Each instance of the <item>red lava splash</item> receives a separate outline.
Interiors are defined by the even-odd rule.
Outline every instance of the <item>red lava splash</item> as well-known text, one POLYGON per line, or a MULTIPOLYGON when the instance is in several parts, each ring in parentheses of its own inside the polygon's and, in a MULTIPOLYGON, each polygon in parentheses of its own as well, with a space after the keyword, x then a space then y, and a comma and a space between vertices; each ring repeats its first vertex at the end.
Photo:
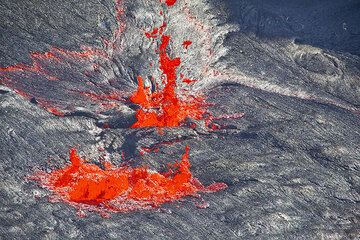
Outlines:
POLYGON ((166 6, 171 6, 175 4, 177 0, 165 0, 165 3, 168 5, 166 6))
POLYGON ((49 173, 42 171, 36 173, 31 179, 37 181, 41 186, 53 191, 53 200, 67 202, 79 210, 84 210, 95 211, 100 213, 113 212, 125 212, 135 210, 158 208, 162 203, 178 200, 186 196, 196 196, 200 192, 215 192, 227 188, 226 183, 215 183, 205 188, 190 172, 189 151, 189 147, 187 146, 180 162, 170 165, 170 171, 163 173, 152 171, 145 167, 138 168, 124 167, 117 168, 109 162, 104 162, 104 169, 94 164, 88 163, 78 155, 75 149, 70 149, 70 158, 71 164, 61 169, 55 170, 49 173))
MULTIPOLYGON (((114 0, 114 5, 118 27, 109 39, 103 39, 103 48, 81 46, 83 51, 73 51, 52 47, 46 53, 30 53, 31 65, 19 64, 0 68, 0 83, 14 90, 20 95, 30 100, 35 100, 38 105, 54 115, 63 116, 69 114, 75 110, 82 109, 98 114, 110 114, 109 108, 119 111, 119 107, 129 95, 129 91, 120 91, 115 79, 108 79, 106 71, 102 66, 110 66, 112 57, 116 49, 121 47, 120 39, 125 27, 125 14, 122 0, 114 0)), ((179 57, 170 58, 168 51, 171 36, 164 34, 167 25, 165 20, 161 26, 145 33, 146 37, 159 41, 159 67, 164 77, 156 85, 156 90, 152 92, 149 87, 145 87, 142 77, 138 76, 138 89, 129 99, 140 106, 136 113, 137 121, 131 128, 152 127, 175 127, 181 125, 187 117, 196 120, 204 119, 204 113, 210 114, 206 110, 205 96, 190 96, 186 90, 178 88, 177 81, 190 85, 198 80, 184 77, 182 73, 177 76, 181 61, 179 57)), ((177 0, 163 0, 165 7, 172 7, 177 0)), ((193 43, 189 40, 185 40, 182 44, 186 50, 193 43)), ((166 20, 168 12, 164 11, 161 16, 166 20)))
MULTIPOLYGON (((204 98, 199 96, 192 96, 177 93, 177 68, 181 65, 181 60, 179 57, 171 58, 167 51, 171 36, 163 34, 163 33, 167 25, 165 21, 159 29, 155 27, 151 32, 145 32, 146 37, 155 39, 160 38, 159 57, 159 68, 165 78, 161 81, 165 86, 161 89, 157 89, 152 93, 149 87, 145 87, 142 77, 138 75, 138 89, 129 99, 134 103, 140 105, 141 108, 136 111, 137 122, 132 125, 132 128, 153 127, 174 127, 178 126, 185 121, 187 117, 197 120, 201 120, 206 112, 205 108, 204 98)), ((175 4, 176 0, 166 0, 166 4, 169 6, 175 4)), ((184 79, 183 82, 189 84, 197 80, 184 79)), ((186 49, 192 42, 187 40, 183 44, 186 49)))
POLYGON ((158 90, 154 92, 150 92, 150 89, 145 87, 141 76, 138 77, 138 90, 131 96, 130 100, 134 103, 138 104, 142 107, 137 110, 136 116, 138 121, 132 125, 132 128, 149 127, 174 127, 178 126, 188 117, 193 119, 200 120, 205 112, 203 98, 192 96, 187 96, 186 100, 183 96, 178 96, 176 92, 177 81, 176 70, 181 62, 180 58, 171 59, 168 55, 166 49, 170 40, 170 36, 164 35, 161 38, 160 53, 160 68, 166 77, 166 81, 165 86, 162 90, 158 90))

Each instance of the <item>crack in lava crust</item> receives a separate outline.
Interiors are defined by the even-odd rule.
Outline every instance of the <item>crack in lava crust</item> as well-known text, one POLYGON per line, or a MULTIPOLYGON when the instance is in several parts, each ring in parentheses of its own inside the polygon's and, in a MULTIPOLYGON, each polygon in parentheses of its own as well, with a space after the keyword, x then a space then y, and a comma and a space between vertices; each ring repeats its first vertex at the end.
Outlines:
POLYGON ((31 65, 21 63, 5 67, 0 67, 0 84, 10 88, 20 95, 30 100, 35 99, 39 106, 51 113, 60 116, 64 116, 68 113, 75 111, 78 108, 86 108, 92 112, 101 113, 105 112, 110 108, 114 108, 119 106, 120 98, 127 94, 108 83, 113 80, 107 78, 107 71, 111 71, 100 66, 108 65, 112 62, 115 53, 120 51, 121 46, 120 41, 125 29, 125 12, 122 0, 114 0, 114 6, 115 16, 118 26, 112 33, 112 36, 108 39, 102 38, 103 47, 85 46, 81 46, 81 51, 76 51, 68 50, 51 46, 49 51, 43 53, 35 52, 30 53, 31 65), (114 98, 115 93, 118 97, 114 98))

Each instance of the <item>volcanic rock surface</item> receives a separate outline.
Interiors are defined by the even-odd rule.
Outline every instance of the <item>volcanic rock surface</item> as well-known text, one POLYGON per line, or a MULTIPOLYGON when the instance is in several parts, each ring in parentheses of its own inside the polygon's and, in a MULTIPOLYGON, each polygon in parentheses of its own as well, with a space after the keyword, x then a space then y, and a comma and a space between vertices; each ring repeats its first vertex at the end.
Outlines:
POLYGON ((45 80, 43 74, 15 73, 15 85, 32 97, 18 95, 7 83, 0 87, 0 239, 359 239, 360 228, 360 2, 355 0, 343 1, 283 1, 231 0, 225 1, 179 0, 167 10, 169 15, 167 32, 172 36, 171 51, 182 59, 187 77, 199 80, 187 88, 189 92, 202 92, 212 104, 209 109, 214 116, 244 112, 243 118, 220 119, 217 123, 226 127, 212 131, 198 123, 198 128, 165 128, 162 135, 157 128, 129 129, 135 118, 133 105, 119 101, 116 107, 122 111, 105 110, 84 97, 69 90, 94 91, 99 94, 110 91, 130 95, 137 88, 136 75, 145 76, 148 87, 152 84, 149 76, 160 77, 160 71, 148 65, 156 59, 156 44, 145 37, 144 32, 162 24, 159 12, 162 6, 158 1, 123 1, 126 26, 119 38, 113 34, 119 26, 114 9, 114 2, 110 0, 24 1, 2 0, 0 4, 0 68, 22 63, 32 65, 31 52, 46 52, 53 48, 80 51, 82 46, 103 49, 102 39, 110 39, 117 47, 106 49, 107 59, 98 61, 100 70, 90 77, 83 73, 90 65, 89 61, 58 54, 62 61, 43 60, 42 64, 60 77, 59 81, 45 80), (225 182, 229 188, 216 193, 202 195, 210 207, 203 209, 196 208, 193 198, 163 205, 161 209, 111 214, 111 218, 103 218, 94 212, 81 219, 72 207, 64 203, 52 203, 48 201, 49 192, 26 178, 37 169, 48 170, 64 166, 69 148, 76 146, 81 154, 96 164, 99 156, 104 154, 114 165, 126 160, 133 165, 147 164, 151 169, 161 169, 163 165, 180 157, 186 144, 190 146, 190 161, 193 175, 206 185, 216 182, 225 182), (65 116, 58 116, 47 111, 43 102, 66 112, 65 116), (139 154, 143 147, 152 148, 160 145, 158 153, 139 154), (190 39, 192 43, 186 51, 180 44, 190 39))

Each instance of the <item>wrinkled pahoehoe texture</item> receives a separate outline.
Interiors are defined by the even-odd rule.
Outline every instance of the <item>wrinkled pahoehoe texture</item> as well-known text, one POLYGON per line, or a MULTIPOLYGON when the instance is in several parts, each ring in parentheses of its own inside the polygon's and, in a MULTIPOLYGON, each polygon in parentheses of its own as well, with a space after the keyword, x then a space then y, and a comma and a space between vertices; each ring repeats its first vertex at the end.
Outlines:
POLYGON ((46 52, 52 48, 79 51, 83 45, 101 49, 103 45, 101 39, 113 39, 117 47, 107 49, 108 59, 93 60, 60 54, 61 64, 50 61, 44 63, 61 79, 55 83, 42 75, 16 74, 16 85, 31 92, 31 100, 18 94, 9 87, 0 85, 0 239, 353 239, 359 238, 360 226, 360 26, 360 2, 355 0, 343 1, 286 1, 230 0, 226 1, 180 0, 167 10, 169 15, 167 31, 172 37, 171 51, 182 59, 187 78, 199 80, 189 87, 189 92, 206 94, 208 102, 215 103, 208 108, 214 116, 244 112, 243 118, 218 120, 228 128, 212 131, 199 125, 195 129, 184 127, 164 129, 162 136, 157 129, 129 129, 135 121, 135 106, 117 99, 116 106, 122 112, 103 109, 97 103, 68 90, 91 91, 101 94, 115 92, 124 97, 130 96, 137 88, 136 76, 143 75, 146 86, 151 86, 150 76, 160 79, 161 72, 148 64, 156 58, 156 44, 147 39, 144 32, 162 24, 159 1, 124 0, 126 26, 119 39, 112 35, 119 26, 112 0, 30 1, 0 1, 0 68, 20 63, 31 64, 30 52, 46 52), (125 159, 135 166, 143 164, 139 159, 145 159, 150 168, 161 170, 164 164, 182 155, 185 144, 191 146, 190 157, 192 173, 205 185, 223 181, 229 186, 226 190, 203 196, 210 206, 205 209, 197 209, 190 197, 179 203, 167 204, 158 210, 112 214, 110 219, 91 213, 80 219, 73 208, 64 203, 50 203, 46 197, 50 192, 25 179, 37 169, 48 170, 63 167, 67 162, 68 149, 77 145, 81 155, 98 164, 95 159, 104 153, 115 164, 120 164, 124 152, 125 159), (44 110, 46 103, 67 112, 63 118, 44 110), (84 72, 92 66, 92 60, 100 64, 94 74, 87 76, 84 72), (142 148, 160 147, 159 152, 141 155, 142 148), (192 43, 186 51, 181 43, 190 39, 192 43), (104 123, 110 123, 110 128, 104 127, 104 123))

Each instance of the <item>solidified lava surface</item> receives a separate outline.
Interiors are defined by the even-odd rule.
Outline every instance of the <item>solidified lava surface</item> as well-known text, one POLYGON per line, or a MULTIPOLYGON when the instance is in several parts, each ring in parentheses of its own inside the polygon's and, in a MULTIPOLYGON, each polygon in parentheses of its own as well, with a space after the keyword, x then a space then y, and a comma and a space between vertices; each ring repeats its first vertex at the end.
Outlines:
POLYGON ((0 7, 0 239, 293 239, 359 239, 359 206, 360 64, 360 6, 357 0, 342 1, 214 0, 114 0, 24 1, 2 0, 0 7))
MULTIPOLYGON (((167 173, 150 173, 146 167, 133 169, 129 167, 117 168, 109 162, 104 163, 105 171, 93 164, 86 164, 77 154, 75 149, 71 149, 70 154, 71 165, 63 169, 55 170, 50 173, 40 172, 31 178, 37 180, 41 186, 45 187, 54 193, 56 198, 72 205, 80 204, 91 205, 94 210, 101 212, 103 208, 108 211, 119 212, 157 207, 164 203, 180 199, 185 196, 194 195, 198 192, 224 189, 228 186, 224 183, 216 183, 207 188, 191 175, 188 154, 190 148, 186 147, 186 152, 183 156, 181 162, 169 167, 179 169, 171 170, 167 173)), ((160 39, 160 45, 158 50, 159 58, 159 68, 162 73, 162 88, 159 87, 160 83, 156 82, 156 89, 152 91, 149 87, 145 87, 143 79, 140 75, 137 77, 138 85, 137 89, 128 100, 140 106, 135 115, 137 120, 130 128, 159 127, 178 127, 188 118, 196 120, 203 120, 203 116, 206 112, 204 99, 199 96, 187 95, 184 90, 177 88, 178 74, 178 68, 181 63, 180 57, 170 58, 168 51, 171 36, 165 34, 168 15, 165 19, 160 28, 155 27, 151 33, 145 31, 145 36, 150 39, 160 39)), ((24 74, 29 78, 33 75, 45 75, 48 81, 62 81, 56 76, 56 71, 48 67, 49 62, 65 62, 54 53, 77 59, 84 59, 87 64, 93 63, 92 69, 94 72, 98 60, 91 60, 95 57, 110 59, 108 47, 115 50, 125 26, 123 2, 118 0, 114 2, 118 28, 114 30, 111 40, 103 40, 104 49, 88 48, 81 52, 58 49, 44 53, 31 53, 32 65, 19 64, 6 67, 0 69, 4 76, 3 81, 5 85, 13 88, 24 97, 31 98, 28 92, 18 89, 19 82, 13 81, 16 77, 24 74)), ((100 102, 105 109, 118 107, 115 101, 125 101, 122 95, 113 91, 107 94, 100 94, 81 91, 77 91, 80 97, 87 97, 91 100, 100 102)), ((49 112, 60 117, 64 117, 65 113, 53 106, 46 106, 46 100, 42 100, 41 104, 49 112)), ((177 0, 164 2, 169 7, 175 4, 177 0)), ((187 49, 191 42, 184 41, 183 46, 187 49)), ((210 114, 206 121, 207 125, 211 119, 210 114)), ((186 84, 191 84, 190 80, 185 80, 186 84)))

